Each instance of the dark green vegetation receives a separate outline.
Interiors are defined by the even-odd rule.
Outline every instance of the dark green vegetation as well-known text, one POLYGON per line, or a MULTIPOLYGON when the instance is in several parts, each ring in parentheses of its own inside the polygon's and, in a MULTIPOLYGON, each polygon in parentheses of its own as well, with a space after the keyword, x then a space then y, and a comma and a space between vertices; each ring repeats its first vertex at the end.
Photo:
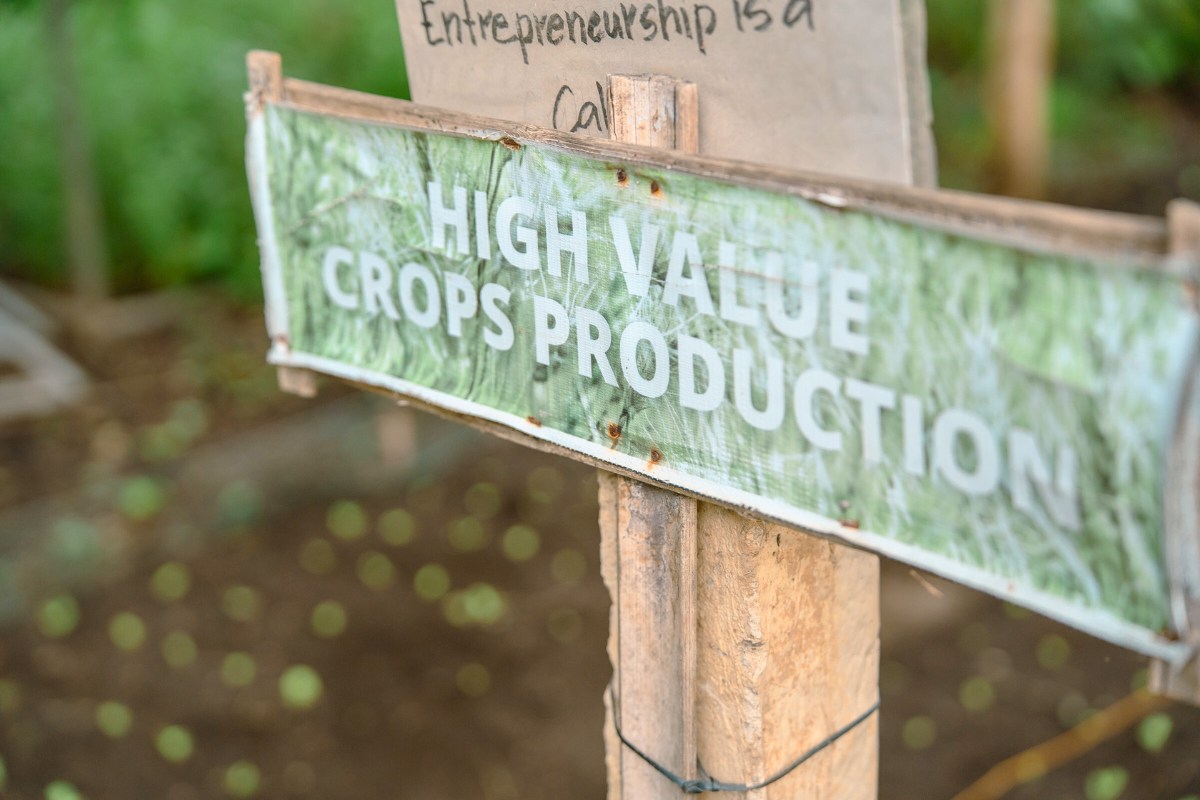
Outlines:
MULTIPOLYGON (((1056 74, 1049 109, 1053 139, 1050 174, 1051 200, 1085 206, 1159 214, 1170 197, 1200 198, 1200 150, 1195 133, 1200 117, 1200 4, 1175 0, 1058 0, 1056 74)), ((980 191, 989 189, 985 171, 989 146, 984 107, 987 5, 983 0, 926 0, 929 19, 929 60, 942 186, 980 191)))
MULTIPOLYGON (((407 87, 394 11, 390 2, 230 0, 180 4, 137 0, 115 3, 80 0, 73 4, 72 23, 85 113, 99 182, 114 283, 119 291, 218 278, 244 296, 257 292, 257 256, 243 164, 245 53, 254 47, 281 51, 289 74, 385 95, 406 95, 407 87)), ((27 1, 0 5, 0 169, 0 271, 56 286, 67 282, 52 68, 49 60, 43 3, 27 1)))
MULTIPOLYGON (((401 49, 391 0, 339 4, 330 0, 223 0, 194 4, 128 0, 118 3, 75 0, 72 15, 86 122, 97 172, 114 284, 119 292, 216 278, 246 298, 258 293, 257 256, 242 164, 244 53, 253 46, 282 52, 288 74, 392 96, 407 94, 401 49)), ((1170 196, 1200 196, 1200 137, 1195 136, 1200 79, 1200 7, 1180 0, 1066 0, 1060 3, 1059 78, 1051 101, 1055 140, 1051 180, 1055 200, 1156 213, 1170 196)), ((53 78, 47 45, 44 2, 9 0, 0 11, 0 235, 0 271, 58 287, 67 283, 53 78)), ((984 124, 982 81, 985 2, 929 0, 931 71, 943 185, 986 190, 987 131, 984 124)))

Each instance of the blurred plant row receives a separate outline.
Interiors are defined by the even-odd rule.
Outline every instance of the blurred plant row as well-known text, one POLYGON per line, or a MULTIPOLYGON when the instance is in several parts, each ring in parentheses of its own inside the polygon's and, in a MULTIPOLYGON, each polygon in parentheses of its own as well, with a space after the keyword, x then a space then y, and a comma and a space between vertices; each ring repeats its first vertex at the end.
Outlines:
MULTIPOLYGON (((245 298, 258 292, 254 231, 242 164, 244 53, 253 47, 281 51, 288 74, 391 96, 408 93, 392 0, 350 3, 329 0, 216 0, 188 4, 135 0, 74 0, 70 12, 83 115, 96 173, 112 282, 119 292, 215 279, 245 298)), ((1200 5, 1191 0, 1059 0, 1057 74, 1050 111, 1055 137, 1052 183, 1065 184, 1103 164, 1114 181, 1156 181, 1156 190, 1103 191, 1096 203, 1141 208, 1173 195, 1200 196, 1199 156, 1179 156, 1179 120, 1200 127, 1200 5)), ((0 233, 0 272, 54 286, 67 285, 64 200, 53 69, 45 0, 8 0, 0 6, 0 233)), ((928 0, 930 64, 943 185, 986 189, 984 166, 989 145, 981 92, 987 10, 985 1, 928 0)))
MULTIPOLYGON (((287 74, 382 94, 402 96, 408 92, 397 25, 391 0, 346 3, 335 0, 208 0, 202 3, 165 3, 154 0, 75 0, 70 15, 85 118, 99 186, 112 279, 118 292, 218 278, 240 294, 252 296, 258 285, 255 237, 243 165, 245 53, 253 47, 283 52, 287 74)), ((51 285, 65 285, 64 203, 59 162, 54 76, 47 33, 46 3, 36 0, 6 0, 0 7, 0 191, 0 271, 51 285)))

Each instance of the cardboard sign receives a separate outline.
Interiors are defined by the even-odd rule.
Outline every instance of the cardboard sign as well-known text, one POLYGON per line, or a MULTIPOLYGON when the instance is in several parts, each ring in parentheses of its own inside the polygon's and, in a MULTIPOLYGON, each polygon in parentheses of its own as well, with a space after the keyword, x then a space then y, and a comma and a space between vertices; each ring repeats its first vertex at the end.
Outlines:
POLYGON ((945 193, 810 182, 798 175, 604 143, 289 81, 286 99, 251 115, 250 164, 263 249, 273 363, 327 373, 389 390, 657 482, 898 558, 1041 611, 1128 647, 1176 660, 1187 650, 1168 631, 1186 632, 1187 617, 1174 614, 1164 529, 1165 466, 1199 328, 1183 274, 1163 255, 1161 222, 945 193))
POLYGON ((901 0, 865 0, 853 3, 812 0, 631 0, 624 2, 559 3, 553 0, 396 0, 412 97, 419 102, 577 133, 609 136, 609 115, 603 89, 607 73, 654 73, 684 78, 697 84, 703 101, 699 136, 708 155, 908 184, 914 183, 913 136, 927 136, 928 118, 922 47, 908 51, 901 0), (921 77, 910 88, 908 76, 913 70, 921 77))

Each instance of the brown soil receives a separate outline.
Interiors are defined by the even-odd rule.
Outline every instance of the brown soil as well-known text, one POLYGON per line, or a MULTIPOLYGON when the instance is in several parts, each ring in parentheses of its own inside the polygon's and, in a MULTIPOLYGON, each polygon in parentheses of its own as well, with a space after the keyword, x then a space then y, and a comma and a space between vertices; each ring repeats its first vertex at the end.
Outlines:
MULTIPOLYGON (((412 462, 357 493, 347 488, 348 476, 386 473, 369 434, 385 403, 360 403, 368 435, 312 437, 276 478, 218 473, 211 492, 193 486, 242 441, 351 396, 333 388, 311 403, 281 396, 262 361, 261 321, 210 300, 196 306, 176 332, 105 348, 66 342, 98 382, 91 401, 68 414, 0 428, 0 520, 24 520, 0 537, 0 584, 9 621, 0 632, 0 796, 8 798, 339 798, 604 798, 601 696, 610 671, 604 650, 608 601, 598 575, 595 479, 590 469, 417 419, 448 455, 437 462, 412 462), (308 667, 320 678, 320 693, 298 708, 296 688, 305 689, 308 667), (438 593, 438 566, 448 578, 448 592, 438 593)), ((1145 660, 954 586, 885 566, 880 793, 883 798, 948 798, 998 761, 1061 732, 1088 713, 1121 698, 1140 679, 1145 660)), ((1083 757, 1011 793, 1011 798, 1179 798, 1200 793, 1200 712, 1173 706, 1170 735, 1156 749, 1150 728, 1123 732, 1083 757)))

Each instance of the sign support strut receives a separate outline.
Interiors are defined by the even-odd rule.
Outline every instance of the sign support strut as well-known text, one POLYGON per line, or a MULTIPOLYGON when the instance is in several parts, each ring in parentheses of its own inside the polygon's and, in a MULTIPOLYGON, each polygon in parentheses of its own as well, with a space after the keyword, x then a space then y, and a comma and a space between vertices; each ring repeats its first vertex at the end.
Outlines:
MULTIPOLYGON (((610 800, 657 800, 684 796, 680 790, 620 742, 612 721, 615 713, 626 738, 650 757, 687 781, 706 776, 751 785, 772 774, 877 703, 879 650, 879 557, 603 471, 600 475, 601 569, 613 600, 609 644, 614 673, 605 732, 610 800)), ((696 85, 660 76, 610 76, 608 82, 614 137, 626 142, 694 152, 698 149, 696 85)), ((729 797, 871 800, 877 796, 878 718, 873 714, 839 740, 778 782, 755 792, 729 793, 729 797)))

